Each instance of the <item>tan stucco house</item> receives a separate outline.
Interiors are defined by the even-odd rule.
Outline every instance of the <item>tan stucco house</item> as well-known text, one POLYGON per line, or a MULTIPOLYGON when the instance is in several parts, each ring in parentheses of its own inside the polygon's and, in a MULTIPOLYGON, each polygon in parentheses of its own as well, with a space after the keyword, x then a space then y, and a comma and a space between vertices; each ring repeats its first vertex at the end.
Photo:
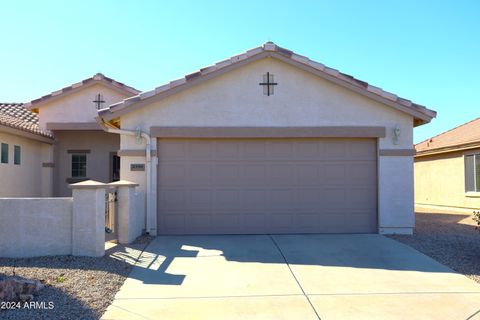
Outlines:
POLYGON ((414 225, 413 182, 413 127, 430 122, 435 112, 273 44, 266 44, 225 60, 154 89, 129 98, 99 111, 99 120, 105 130, 120 135, 121 177, 139 184, 146 195, 147 218, 146 229, 153 234, 301 233, 317 232, 332 233, 411 233, 414 225))
POLYGON ((469 122, 421 142, 415 146, 416 151, 414 168, 415 174, 415 204, 420 207, 466 211, 480 210, 480 117, 469 122))
POLYGON ((0 197, 22 197, 71 196, 69 184, 89 179, 108 182, 119 180, 119 160, 117 153, 119 146, 119 135, 109 134, 103 131, 95 120, 99 106, 103 106, 120 101, 128 97, 139 93, 139 91, 100 74, 61 89, 27 103, 0 103, 0 140, 2 151, 0 162, 0 197))
POLYGON ((50 177, 53 196, 68 196, 67 184, 88 178, 107 182, 119 177, 139 184, 138 191, 145 196, 144 229, 151 234, 358 233, 412 233, 414 225, 413 128, 427 123, 436 115, 433 111, 269 42, 149 91, 141 93, 100 74, 22 106, 38 117, 38 128, 47 135, 46 150, 52 150, 34 164, 50 177))

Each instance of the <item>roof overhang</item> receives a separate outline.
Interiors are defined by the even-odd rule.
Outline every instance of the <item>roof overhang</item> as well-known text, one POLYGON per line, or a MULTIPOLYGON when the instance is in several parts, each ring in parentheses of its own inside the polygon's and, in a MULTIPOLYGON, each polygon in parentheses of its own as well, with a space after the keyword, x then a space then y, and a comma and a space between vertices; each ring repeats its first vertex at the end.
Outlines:
POLYGON ((212 66, 204 68, 197 72, 187 75, 183 78, 176 80, 152 90, 133 96, 99 111, 99 116, 108 121, 117 118, 187 89, 199 83, 213 78, 238 68, 246 64, 268 57, 277 59, 320 77, 376 101, 413 116, 414 120, 414 126, 422 125, 429 122, 436 116, 436 112, 425 107, 414 103, 406 99, 401 98, 396 95, 342 73, 337 70, 327 67, 320 63, 311 60, 306 57, 298 55, 286 49, 279 47, 272 43, 266 43, 264 46, 253 49, 241 54, 220 62, 212 66))
POLYGON ((453 145, 440 148, 427 150, 418 152, 415 153, 415 158, 419 158, 421 157, 434 155, 448 153, 467 150, 476 149, 480 148, 480 141, 475 141, 477 142, 465 143, 466 144, 453 145))
POLYGON ((16 128, 11 127, 3 124, 0 124, 0 132, 2 132, 22 137, 41 142, 49 144, 53 144, 54 143, 54 139, 42 135, 36 134, 23 130, 16 128))
POLYGON ((48 122, 45 127, 49 130, 98 130, 102 130, 101 126, 96 122, 48 122))
POLYGON ((97 74, 97 75, 53 92, 40 98, 33 100, 29 102, 24 105, 26 109, 31 111, 38 108, 42 107, 44 104, 49 103, 67 95, 71 94, 92 86, 100 84, 105 86, 119 93, 129 96, 136 95, 140 93, 140 91, 124 84, 116 81, 110 78, 106 77, 101 74, 97 74))

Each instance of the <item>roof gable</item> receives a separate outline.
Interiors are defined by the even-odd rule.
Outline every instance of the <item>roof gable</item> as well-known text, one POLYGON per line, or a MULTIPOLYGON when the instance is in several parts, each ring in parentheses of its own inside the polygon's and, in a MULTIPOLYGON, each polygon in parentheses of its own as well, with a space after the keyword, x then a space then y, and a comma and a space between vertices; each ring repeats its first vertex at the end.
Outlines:
POLYGON ((427 123, 436 115, 436 112, 390 93, 347 75, 304 57, 269 42, 262 46, 250 50, 242 54, 235 56, 211 66, 203 68, 196 72, 157 88, 126 99, 107 108, 99 111, 99 115, 106 120, 111 120, 142 107, 191 87, 199 83, 230 71, 251 62, 268 57, 274 58, 299 68, 377 101, 413 116, 415 120, 415 125, 427 123))
POLYGON ((140 91, 132 87, 126 85, 122 83, 118 82, 111 78, 107 77, 100 73, 94 74, 94 76, 58 90, 34 100, 31 101, 25 104, 26 109, 31 110, 40 107, 45 103, 72 93, 97 84, 101 84, 114 90, 122 93, 128 96, 140 94, 140 91))

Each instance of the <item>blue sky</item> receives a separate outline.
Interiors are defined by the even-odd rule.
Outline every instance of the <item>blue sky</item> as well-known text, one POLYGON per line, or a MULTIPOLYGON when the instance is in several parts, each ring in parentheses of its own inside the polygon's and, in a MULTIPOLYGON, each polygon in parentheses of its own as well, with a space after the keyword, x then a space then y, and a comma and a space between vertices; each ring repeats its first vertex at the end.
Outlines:
POLYGON ((282 46, 437 111, 439 116, 430 124, 415 129, 415 142, 419 141, 480 116, 480 1, 280 1, 82 1, 16 1, 0 2, 0 102, 25 102, 100 72, 108 76, 142 90, 147 90, 200 68, 271 40, 282 46))

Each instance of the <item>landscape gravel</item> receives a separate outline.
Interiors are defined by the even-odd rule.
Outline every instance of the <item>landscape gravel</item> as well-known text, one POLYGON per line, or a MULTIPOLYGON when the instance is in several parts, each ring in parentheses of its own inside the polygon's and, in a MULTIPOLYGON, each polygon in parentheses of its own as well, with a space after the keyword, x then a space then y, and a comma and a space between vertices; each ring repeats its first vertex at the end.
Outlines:
POLYGON ((391 235, 389 237, 408 245, 460 273, 480 283, 480 230, 475 229, 476 224, 472 219, 472 215, 467 213, 454 213, 446 211, 433 211, 417 210, 416 217, 416 226, 413 236, 403 235, 391 235))
POLYGON ((0 276, 14 276, 30 279, 39 280, 46 285, 34 299, 41 308, 24 308, 8 310, 0 310, 0 319, 4 320, 41 319, 99 319, 113 300, 114 296, 122 285, 131 270, 133 265, 153 237, 144 236, 137 239, 132 245, 116 245, 106 251, 105 256, 100 258, 64 256, 59 256, 13 259, 0 258, 0 276), (53 309, 48 307, 53 301, 53 309))

